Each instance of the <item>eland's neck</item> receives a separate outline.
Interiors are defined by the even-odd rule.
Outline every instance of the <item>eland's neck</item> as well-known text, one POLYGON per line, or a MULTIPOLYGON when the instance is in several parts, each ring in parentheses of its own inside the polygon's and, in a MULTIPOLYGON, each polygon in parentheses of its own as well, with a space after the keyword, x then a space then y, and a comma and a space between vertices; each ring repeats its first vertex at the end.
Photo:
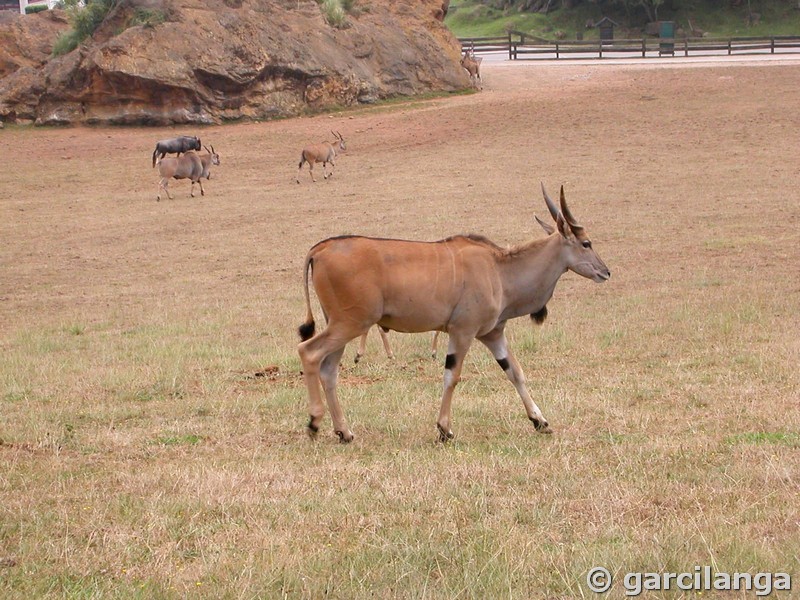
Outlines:
POLYGON ((532 242, 510 252, 499 266, 503 282, 504 306, 500 320, 505 320, 538 312, 545 306, 552 296, 558 280, 568 270, 562 254, 562 244, 557 232, 544 239, 532 242))

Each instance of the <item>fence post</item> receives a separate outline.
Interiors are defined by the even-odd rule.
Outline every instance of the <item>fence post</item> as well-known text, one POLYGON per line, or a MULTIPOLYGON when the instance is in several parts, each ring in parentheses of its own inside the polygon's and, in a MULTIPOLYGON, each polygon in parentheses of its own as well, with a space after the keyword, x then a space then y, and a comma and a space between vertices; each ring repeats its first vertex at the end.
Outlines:
POLYGON ((512 35, 510 31, 508 33, 508 44, 509 60, 512 60, 513 56, 512 47, 512 35))
POLYGON ((645 58, 646 56, 646 38, 642 38, 642 58, 645 58))
POLYGON ((773 54, 775 53, 775 38, 773 37, 771 37, 771 44, 770 53, 773 54))
POLYGON ((732 41, 730 38, 728 41, 728 55, 731 55, 732 53, 732 41))

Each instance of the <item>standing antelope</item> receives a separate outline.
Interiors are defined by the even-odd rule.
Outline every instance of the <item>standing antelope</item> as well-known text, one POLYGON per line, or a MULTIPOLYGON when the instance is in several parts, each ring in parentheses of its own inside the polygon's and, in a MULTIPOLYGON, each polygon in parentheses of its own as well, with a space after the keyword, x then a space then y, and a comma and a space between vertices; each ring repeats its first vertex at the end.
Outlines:
POLYGON ((193 190, 195 182, 200 185, 201 195, 204 195, 204 190, 202 185, 201 178, 211 179, 210 166, 215 165, 220 165, 220 158, 213 148, 205 147, 207 154, 199 155, 192 151, 188 152, 178 157, 168 157, 160 158, 157 162, 161 178, 158 185, 157 200, 161 200, 161 189, 165 191, 169 199, 173 199, 168 189, 169 180, 173 178, 178 179, 191 179, 190 196, 194 197, 193 190))
POLYGON ((478 89, 482 89, 482 80, 480 74, 480 65, 482 61, 482 57, 475 57, 473 52, 466 50, 461 59, 460 64, 469 74, 471 83, 478 89))
POLYGON ((326 239, 311 248, 304 263, 304 290, 308 316, 298 330, 303 341, 297 345, 309 398, 309 434, 317 434, 324 412, 320 383, 324 391, 336 433, 343 443, 354 439, 336 395, 338 367, 347 342, 367 332, 373 324, 401 332, 447 331, 449 338, 444 374, 444 388, 437 425, 440 441, 451 440, 451 402, 466 354, 475 338, 490 350, 521 398, 528 416, 538 432, 551 433, 549 425, 527 390, 523 372, 508 347, 504 332, 507 320, 529 314, 539 323, 546 317, 546 307, 562 274, 569 270, 599 283, 610 278, 610 271, 594 251, 585 228, 579 225, 569 210, 561 187, 560 208, 551 200, 542 186, 545 201, 556 227, 535 218, 549 236, 505 249, 480 236, 455 236, 434 243, 349 236, 326 239), (316 334, 309 292, 309 270, 316 293, 328 323, 324 330, 316 334))
POLYGON ((331 131, 337 140, 332 143, 326 142, 310 145, 304 148, 301 154, 296 180, 298 184, 300 183, 299 176, 303 166, 306 161, 309 165, 309 171, 313 182, 315 182, 313 171, 314 164, 321 162, 323 165, 323 173, 324 179, 328 179, 333 173, 334 159, 338 150, 344 151, 346 148, 345 141, 341 134, 331 131), (330 175, 326 171, 326 166, 329 162, 332 168, 330 175))

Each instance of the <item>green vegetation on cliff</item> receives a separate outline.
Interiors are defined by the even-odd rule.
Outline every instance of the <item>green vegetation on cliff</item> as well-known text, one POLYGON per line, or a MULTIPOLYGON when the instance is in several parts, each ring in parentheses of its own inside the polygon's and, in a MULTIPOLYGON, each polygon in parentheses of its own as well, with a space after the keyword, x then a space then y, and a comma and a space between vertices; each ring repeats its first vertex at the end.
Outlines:
POLYGON ((508 30, 518 30, 549 39, 564 37, 572 39, 580 35, 586 38, 598 37, 598 31, 586 25, 607 16, 619 24, 614 37, 640 37, 647 23, 658 19, 675 21, 680 34, 691 37, 706 34, 713 37, 785 35, 800 35, 800 3, 796 0, 694 0, 534 0, 452 0, 446 23, 459 37, 504 35, 508 30))

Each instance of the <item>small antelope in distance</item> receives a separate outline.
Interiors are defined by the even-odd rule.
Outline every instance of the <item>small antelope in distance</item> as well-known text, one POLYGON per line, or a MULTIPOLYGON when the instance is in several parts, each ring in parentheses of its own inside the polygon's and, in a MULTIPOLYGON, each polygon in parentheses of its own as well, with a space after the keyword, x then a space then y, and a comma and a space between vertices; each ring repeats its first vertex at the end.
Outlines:
POLYGON ((401 332, 446 331, 450 337, 444 367, 444 386, 437 426, 440 441, 452 439, 451 407, 454 390, 460 379, 463 361, 475 338, 488 348, 519 394, 527 415, 539 433, 552 433, 549 424, 528 392, 523 371, 508 347, 504 332, 507 320, 529 314, 538 322, 545 320, 546 307, 561 276, 569 270, 599 283, 610 279, 610 271, 595 252, 586 230, 571 214, 561 187, 560 208, 551 200, 542 186, 545 203, 556 226, 535 218, 549 236, 504 249, 482 236, 460 235, 435 242, 423 242, 347 236, 325 239, 311 248, 304 262, 304 292, 308 315, 298 331, 302 340, 298 348, 309 399, 309 432, 312 437, 318 432, 325 410, 322 397, 323 390, 339 441, 351 442, 353 438, 336 394, 338 367, 347 343, 367 332, 374 325, 401 332), (309 294, 309 274, 327 322, 326 328, 317 334, 309 294))
MULTIPOLYGON (((388 330, 380 326, 377 326, 387 357, 391 360, 395 358, 389 342, 388 335, 388 330)), ((368 331, 361 336, 358 349, 354 361, 357 364, 364 355, 366 351, 366 347, 368 331)), ((431 356, 435 358, 437 350, 437 342, 440 331, 435 331, 432 339, 431 350, 431 356)))
POLYGON ((158 185, 157 200, 161 200, 161 189, 165 191, 169 199, 173 199, 168 189, 169 179, 191 179, 190 197, 194 197, 193 189, 196 182, 200 185, 201 195, 205 196, 201 178, 211 179, 210 166, 215 165, 220 165, 220 157, 214 150, 212 145, 210 149, 204 145, 207 154, 199 155, 192 151, 188 152, 178 157, 167 157, 158 159, 159 174, 161 178, 158 185))
POLYGON ((304 148, 301 154, 296 180, 298 184, 300 183, 299 176, 303 166, 306 161, 309 165, 309 171, 311 176, 312 182, 316 181, 313 174, 313 168, 315 163, 323 163, 323 179, 327 179, 333 174, 334 160, 338 150, 344 151, 346 148, 345 141, 341 134, 331 131, 337 140, 332 143, 326 142, 310 145, 304 148), (326 166, 329 162, 332 167, 330 175, 326 171, 326 166))
POLYGON ((474 57, 474 51, 465 50, 460 62, 461 66, 469 73, 471 83, 478 89, 482 89, 482 80, 480 74, 480 65, 482 61, 482 57, 474 57))
POLYGON ((181 153, 184 153, 193 150, 201 150, 201 143, 199 138, 195 136, 181 136, 158 141, 152 157, 152 166, 155 167, 158 158, 164 158, 166 154, 176 153, 179 157, 181 153))

